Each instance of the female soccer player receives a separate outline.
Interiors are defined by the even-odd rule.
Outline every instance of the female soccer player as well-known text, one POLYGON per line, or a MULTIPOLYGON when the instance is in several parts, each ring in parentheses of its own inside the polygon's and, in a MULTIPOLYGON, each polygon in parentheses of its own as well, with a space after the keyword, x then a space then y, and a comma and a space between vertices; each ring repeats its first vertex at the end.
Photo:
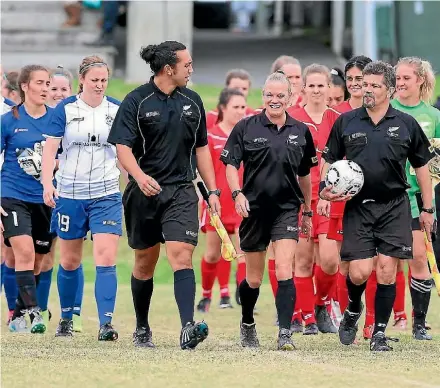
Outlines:
MULTIPOLYGON (((301 234, 295 258, 295 285, 297 289, 299 304, 305 324, 304 335, 318 334, 318 330, 324 333, 336 333, 337 329, 332 322, 326 307, 330 302, 330 294, 336 285, 339 260, 339 256, 335 242, 327 239, 329 219, 317 213, 318 193, 320 178, 319 166, 311 169, 312 189, 313 235, 311 239, 301 234), (315 248, 317 248, 316 266, 313 273, 313 268, 315 248), (313 275, 315 276, 316 298, 314 292, 313 275)), ((308 126, 313 137, 319 160, 332 126, 339 113, 328 107, 327 102, 330 83, 330 72, 324 65, 312 64, 304 69, 303 77, 304 83, 304 92, 307 103, 304 107, 292 108, 287 111, 290 115, 308 126)))
POLYGON ((266 250, 271 240, 274 248, 278 285, 276 304, 279 321, 278 350, 291 350, 295 348, 291 338, 290 326, 295 300, 295 290, 292 278, 292 265, 298 238, 298 215, 302 202, 305 210, 301 227, 304 233, 310 233, 311 180, 310 175, 310 168, 318 164, 312 137, 307 126, 289 116, 286 111, 291 95, 291 84, 284 74, 274 73, 267 78, 263 90, 264 109, 262 113, 242 120, 234 127, 221 154, 221 159, 226 165, 226 175, 238 215, 244 217, 239 229, 241 249, 246 253, 246 279, 241 282, 239 289, 242 308, 242 318, 240 326, 241 343, 243 347, 259 347, 259 342, 256 331, 253 311, 259 295, 259 290, 264 273, 266 250), (244 170, 244 181, 241 187, 239 171, 242 161, 244 170))
POLYGON ((302 99, 301 93, 302 91, 302 71, 300 63, 297 59, 291 56, 282 55, 275 60, 271 67, 271 73, 276 73, 274 72, 280 71, 284 73, 288 79, 291 85, 292 91, 291 99, 289 102, 289 107, 294 106, 300 106, 302 99))
MULTIPOLYGON (((396 97, 391 103, 393 107, 413 116, 418 122, 433 146, 438 149, 440 142, 440 111, 430 105, 434 96, 435 82, 435 76, 430 63, 415 57, 400 58, 396 66, 396 97)), ((418 340, 431 340, 432 336, 427 333, 425 323, 426 316, 430 302, 431 290, 431 276, 428 265, 426 247, 424 237, 425 232, 421 228, 419 220, 421 199, 420 188, 414 170, 407 162, 406 173, 408 182, 411 186, 408 190, 413 220, 412 224, 413 246, 413 260, 408 260, 410 270, 410 290, 413 308, 413 337, 418 340)), ((406 319, 404 308, 405 279, 402 265, 396 279, 396 287, 401 288, 396 293, 396 302, 400 302, 396 309, 396 303, 394 320, 398 322, 400 318, 406 319), (400 274, 400 285, 398 282, 400 274)), ((438 182, 439 176, 434 174, 433 178, 438 182)))
MULTIPOLYGON (((245 99, 247 99, 251 86, 251 79, 250 75, 246 70, 242 69, 232 69, 226 74, 225 83, 225 88, 238 89, 244 95, 245 99)), ((219 112, 217 108, 206 113, 206 117, 207 127, 208 130, 219 122, 219 112)), ((247 106, 246 107, 245 115, 249 116, 254 114, 254 110, 247 106)))
POLYGON ((18 71, 11 71, 3 75, 2 90, 2 97, 6 98, 14 103, 14 105, 19 104, 21 101, 20 94, 19 94, 17 82, 19 75, 18 71))
POLYGON ((54 117, 46 131, 47 141, 43 156, 43 182, 45 203, 53 208, 58 221, 56 232, 60 242, 60 264, 58 274, 58 286, 62 315, 55 336, 72 336, 73 327, 72 316, 79 279, 78 271, 82 258, 83 242, 88 230, 92 232, 96 270, 95 295, 98 310, 100 326, 98 340, 117 340, 118 334, 111 324, 116 299, 117 283, 115 263, 119 238, 122 233, 122 202, 119 187, 119 171, 116 166, 116 149, 106 141, 120 102, 104 95, 108 84, 109 68, 101 58, 94 56, 83 58, 79 71, 79 94, 63 100, 55 109, 54 117), (56 174, 57 190, 53 185, 53 169, 57 152, 61 142, 63 151, 59 157, 59 168, 56 174))
POLYGON ((329 89, 328 103, 327 103, 329 107, 334 107, 340 104, 350 97, 347 90, 343 72, 338 68, 332 68, 330 72, 331 76, 330 91, 329 89))
POLYGON ((5 158, 1 173, 1 219, 4 239, 7 246, 11 247, 15 258, 15 273, 19 292, 14 311, 9 327, 12 332, 27 332, 25 312, 31 317, 31 333, 43 333, 46 329, 37 300, 35 275, 39 274, 43 255, 49 252, 52 239, 50 232, 50 208, 43 203, 43 188, 41 184, 41 157, 44 140, 44 133, 52 118, 53 110, 45 105, 50 81, 49 71, 44 67, 37 65, 28 65, 21 69, 18 85, 22 102, 1 118, 1 151, 5 151, 5 158))
MULTIPOLYGON (((238 236, 237 230, 241 219, 236 213, 230 190, 226 180, 226 175, 225 166, 219 159, 223 148, 234 126, 245 116, 246 108, 246 100, 244 94, 237 89, 230 89, 226 88, 221 91, 217 108, 219 122, 208 131, 208 143, 214 165, 217 186, 221 193, 220 200, 222 209, 221 216, 221 220, 229 234, 238 236)), ((202 232, 206 233, 206 249, 201 262, 201 271, 203 295, 197 307, 198 311, 204 312, 208 312, 211 302, 212 288, 214 283, 217 271, 221 258, 221 241, 214 227, 210 225, 209 213, 204 201, 203 203, 201 226, 202 232)), ((223 278, 218 273, 221 295, 220 308, 227 308, 232 307, 230 300, 228 284, 229 282, 229 270, 223 278)), ((245 262, 238 263, 241 278, 245 272, 245 262)))

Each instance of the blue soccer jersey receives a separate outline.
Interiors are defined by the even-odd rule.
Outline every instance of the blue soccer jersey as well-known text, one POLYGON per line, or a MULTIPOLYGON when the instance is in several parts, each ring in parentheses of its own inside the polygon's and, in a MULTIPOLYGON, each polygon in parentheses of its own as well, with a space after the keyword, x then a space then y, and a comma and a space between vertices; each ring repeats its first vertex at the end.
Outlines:
POLYGON ((41 117, 36 119, 28 115, 23 104, 18 107, 18 118, 14 117, 13 112, 9 112, 1 116, 1 152, 4 152, 4 161, 1 172, 1 198, 9 197, 32 203, 43 203, 43 187, 40 181, 41 177, 41 157, 45 139, 44 134, 51 121, 54 110, 50 107, 46 107, 46 114, 41 117))
POLYGON ((1 96, 1 110, 2 108, 1 114, 4 114, 10 111, 13 106, 16 105, 14 102, 8 99, 1 96))

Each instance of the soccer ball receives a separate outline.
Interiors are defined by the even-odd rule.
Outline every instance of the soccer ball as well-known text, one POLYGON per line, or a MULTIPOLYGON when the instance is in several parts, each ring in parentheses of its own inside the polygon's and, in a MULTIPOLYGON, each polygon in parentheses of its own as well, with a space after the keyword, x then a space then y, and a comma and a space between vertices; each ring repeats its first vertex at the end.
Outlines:
POLYGON ((364 183, 364 178, 363 171, 357 163, 349 160, 341 160, 332 164, 328 170, 325 179, 326 186, 333 186, 331 192, 334 194, 340 194, 354 196, 359 193, 364 183))

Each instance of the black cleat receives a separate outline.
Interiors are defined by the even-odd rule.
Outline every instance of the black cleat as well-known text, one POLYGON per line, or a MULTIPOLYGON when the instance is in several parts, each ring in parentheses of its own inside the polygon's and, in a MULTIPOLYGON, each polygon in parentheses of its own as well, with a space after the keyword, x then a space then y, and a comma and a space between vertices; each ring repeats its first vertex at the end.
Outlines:
POLYGON ((424 326, 420 324, 416 324, 413 328, 412 335, 413 333, 413 338, 417 340, 432 340, 432 336, 429 334, 424 326))
POLYGON ((224 296, 226 297, 221 297, 220 303, 219 304, 219 308, 223 309, 232 308, 233 308, 233 305, 231 304, 231 300, 229 296, 224 296))
POLYGON ((312 323, 305 325, 305 326, 304 330, 303 335, 317 335, 319 332, 318 327, 316 323, 312 323))
POLYGON ((326 306, 315 306, 315 314, 317 322, 318 330, 323 333, 330 333, 334 334, 338 332, 338 330, 334 325, 328 312, 326 306))
POLYGON ((101 341, 116 341, 118 338, 118 332, 115 330, 110 322, 108 322, 100 326, 98 336, 98 340, 101 341))
POLYGON ((211 299, 209 298, 202 298, 199 302, 197 306, 197 311, 204 313, 207 313, 209 310, 211 302, 211 299))
POLYGON ((189 322, 182 328, 180 338, 180 345, 182 350, 189 349, 194 349, 198 344, 202 342, 208 337, 209 331, 208 326, 205 321, 200 322, 189 322))
POLYGON ((388 341, 398 342, 399 340, 395 338, 388 337, 387 338, 383 332, 378 332, 372 336, 370 343, 370 351, 392 351, 393 349, 388 343, 388 341))
POLYGON ((364 306, 362 302, 361 303, 360 313, 353 313, 346 309, 343 315, 343 318, 340 324, 339 330, 338 330, 340 342, 344 345, 350 345, 354 343, 358 329, 358 323, 363 311, 364 306))
POLYGON ((261 345, 259 345, 259 341, 257 336, 256 327, 255 323, 250 324, 242 323, 240 325, 240 337, 241 345, 244 347, 257 348, 261 345))
POLYGON ((147 328, 143 327, 137 327, 135 332, 133 334, 133 342, 136 347, 156 348, 153 342, 152 341, 152 334, 151 330, 147 330, 147 328))
POLYGON ((71 320, 65 319, 61 319, 58 325, 56 330, 55 337, 72 337, 73 335, 73 321, 71 320))
POLYGON ((278 350, 291 351, 295 350, 296 349, 293 342, 291 338, 292 332, 288 329, 283 328, 279 330, 278 341, 278 350))
POLYGON ((290 330, 292 334, 303 333, 303 326, 302 322, 298 319, 295 319, 295 320, 291 322, 291 325, 290 330))

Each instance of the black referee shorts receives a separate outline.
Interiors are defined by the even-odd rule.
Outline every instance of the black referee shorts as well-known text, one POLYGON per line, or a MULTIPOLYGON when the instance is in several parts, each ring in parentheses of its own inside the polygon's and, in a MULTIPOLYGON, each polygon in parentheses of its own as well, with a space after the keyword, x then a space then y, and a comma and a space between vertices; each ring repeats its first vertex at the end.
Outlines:
POLYGON ((251 210, 248 218, 243 218, 239 228, 240 248, 245 252, 261 252, 266 250, 270 242, 285 239, 293 239, 298 241, 299 235, 298 218, 299 208, 290 210, 265 211, 261 209, 251 210))
POLYGON ((34 244, 35 253, 42 254, 47 254, 50 250, 53 237, 50 231, 50 224, 52 209, 44 204, 39 204, 27 202, 12 198, 1 198, 1 205, 8 215, 6 217, 2 215, 1 218, 4 228, 3 236, 6 246, 11 247, 9 239, 18 236, 27 235, 32 237, 34 244))
POLYGON ((169 185, 161 186, 162 190, 158 195, 148 197, 143 194, 136 182, 130 182, 125 191, 123 197, 123 202, 128 242, 129 246, 133 249, 146 249, 154 246, 158 243, 163 243, 166 241, 175 241, 188 243, 192 245, 197 245, 199 224, 198 215, 198 203, 199 199, 192 183, 176 185, 169 185))
POLYGON ((408 196, 406 193, 385 203, 380 203, 372 201, 365 201, 361 202, 353 200, 347 202, 344 213, 343 221, 344 237, 341 249, 341 260, 346 261, 371 258, 377 254, 381 254, 402 259, 412 259, 412 245, 413 241, 411 228, 412 218, 408 196))

